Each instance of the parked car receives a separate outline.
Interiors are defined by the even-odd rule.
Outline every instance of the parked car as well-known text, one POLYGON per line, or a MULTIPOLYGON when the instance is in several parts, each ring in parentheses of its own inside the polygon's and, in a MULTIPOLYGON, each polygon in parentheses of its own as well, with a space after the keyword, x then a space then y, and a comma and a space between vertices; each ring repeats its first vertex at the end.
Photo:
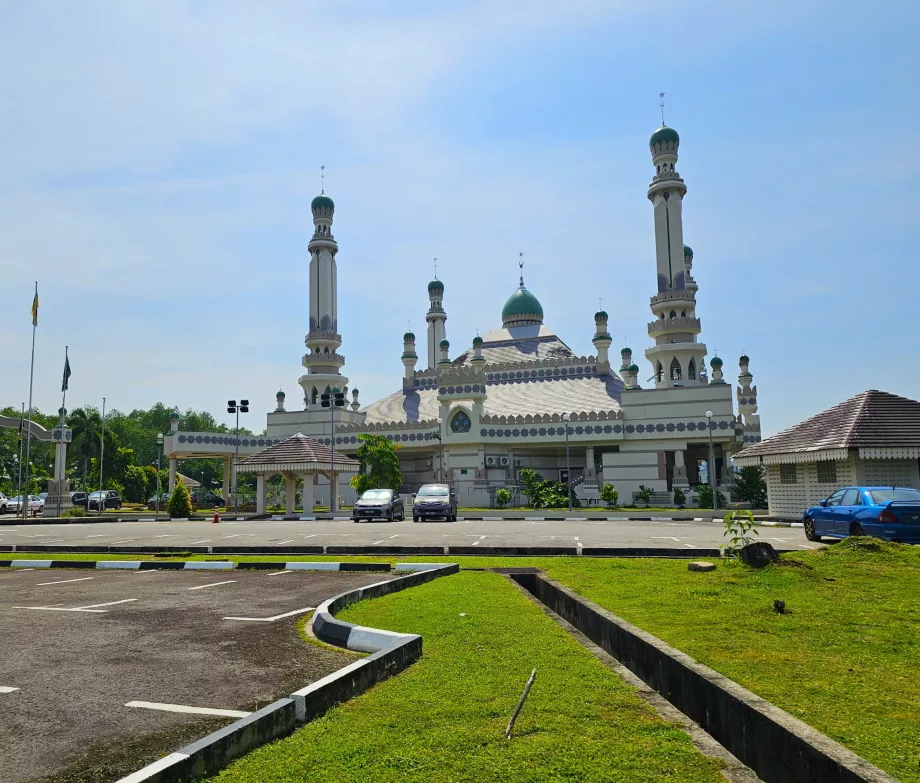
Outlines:
POLYGON ((100 506, 105 509, 113 508, 120 509, 122 505, 122 499, 120 495, 114 491, 109 490, 103 491, 95 491, 89 495, 87 505, 87 510, 99 510, 100 506))
MULTIPOLYGON (((41 498, 35 495, 28 495, 26 503, 29 515, 36 516, 44 512, 44 503, 41 498)), ((23 500, 22 496, 17 496, 9 499, 9 510, 21 515, 23 506, 23 500)))
MULTIPOLYGON (((161 510, 165 509, 169 499, 170 493, 166 492, 161 492, 159 496, 159 507, 161 510)), ((148 499, 147 504, 148 509, 152 510, 156 510, 157 506, 157 495, 154 495, 148 499)))
POLYGON ((0 514, 6 513, 9 507, 9 498, 2 493, 0 493, 0 514))
POLYGON ((396 520, 402 521, 406 518, 404 504, 398 493, 391 489, 372 489, 364 492, 353 506, 352 516, 353 522, 362 519, 371 519, 378 517, 391 521, 396 520))
POLYGON ((413 522, 428 518, 442 518, 448 521, 457 521, 457 497, 446 484, 425 484, 420 487, 418 492, 413 495, 413 522))
POLYGON ((885 540, 907 543, 920 543, 920 490, 905 487, 851 486, 839 489, 817 505, 805 511, 803 518, 804 531, 809 541, 820 541, 823 536, 834 538, 869 535, 885 540))
POLYGON ((71 501, 72 505, 77 506, 81 506, 86 508, 88 500, 88 494, 84 491, 75 491, 71 493, 71 501))
POLYGON ((42 501, 43 503, 47 502, 48 494, 50 493, 44 492, 40 493, 39 492, 39 497, 42 501))

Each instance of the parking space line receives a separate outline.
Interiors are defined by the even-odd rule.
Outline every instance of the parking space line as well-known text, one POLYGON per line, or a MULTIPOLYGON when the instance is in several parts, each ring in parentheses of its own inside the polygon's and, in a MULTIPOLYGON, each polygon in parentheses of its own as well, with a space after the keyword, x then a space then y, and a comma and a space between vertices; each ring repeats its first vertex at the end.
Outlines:
POLYGON ((811 550, 815 549, 816 547, 811 546, 807 545, 801 545, 800 543, 799 547, 811 550))
POLYGON ((241 718, 248 717, 251 713, 243 711, 211 708, 204 708, 173 704, 141 701, 132 701, 125 704, 126 707, 151 709, 171 712, 218 716, 241 718))
POLYGON ((205 543, 211 541, 211 539, 204 539, 204 540, 193 542, 192 541, 192 545, 205 543))
POLYGON ((375 545, 379 544, 384 543, 385 539, 384 539, 373 542, 371 542, 371 545, 375 545))
POLYGON ((86 537, 87 539, 92 538, 102 537, 106 537, 108 534, 93 534, 95 535, 90 535, 86 537))
POLYGON ((276 545, 280 545, 279 546, 284 544, 293 542, 293 539, 289 540, 287 540, 278 542, 276 545))
POLYGON ((263 618, 232 616, 222 618, 225 620, 259 622, 274 622, 281 619, 312 611, 316 608, 314 607, 306 607, 271 617, 263 618))
POLYGON ((51 606, 14 606, 15 609, 27 609, 51 611, 94 613, 107 613, 108 609, 102 609, 97 607, 110 606, 136 601, 139 599, 125 599, 123 600, 88 606, 71 608, 63 607, 59 605, 51 606))
POLYGON ((124 540, 113 542, 110 544, 113 545, 127 543, 135 540, 133 539, 127 539, 129 540, 124 540))
POLYGON ((229 580, 215 583, 211 583, 203 585, 187 588, 187 590, 198 590, 216 586, 224 585, 228 584, 235 583, 236 580, 229 580))
POLYGON ((288 574, 292 573, 294 572, 289 570, 285 570, 283 571, 275 572, 267 574, 267 576, 272 576, 288 574))
POLYGON ((153 537, 156 538, 160 538, 169 537, 173 537, 172 535, 168 534, 160 534, 162 535, 157 535, 153 537))
POLYGON ((76 578, 72 579, 60 580, 49 582, 41 583, 37 583, 36 586, 44 586, 58 584, 77 582, 91 580, 95 577, 85 577, 83 578, 76 578))
POLYGON ((19 688, 6 686, 0 686, 0 693, 11 693, 20 690, 19 688))

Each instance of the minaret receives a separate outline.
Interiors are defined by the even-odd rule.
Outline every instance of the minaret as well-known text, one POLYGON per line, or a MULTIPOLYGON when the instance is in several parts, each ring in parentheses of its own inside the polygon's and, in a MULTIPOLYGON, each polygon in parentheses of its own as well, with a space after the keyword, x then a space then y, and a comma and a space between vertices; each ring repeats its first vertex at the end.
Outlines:
POLYGON ((334 201, 323 192, 310 203, 315 229, 308 247, 311 257, 309 268, 309 331, 304 341, 309 351, 303 358, 302 363, 309 372, 298 380, 303 389, 307 408, 319 404, 319 395, 334 386, 344 388, 349 380, 340 373, 346 358, 337 352, 342 340, 337 331, 337 275, 336 258, 338 247, 332 233, 334 201))
POLYGON ((414 386, 415 372, 415 366, 418 360, 415 343, 416 339, 415 334, 409 331, 404 334, 404 346, 401 360, 404 365, 405 370, 404 377, 404 388, 409 388, 414 386))
POLYGON ((442 339, 439 344, 440 358, 438 362, 438 367, 449 367, 453 364, 449 358, 449 341, 446 339, 442 339))
POLYGON ((598 371, 603 372, 610 372, 609 353, 609 348, 612 342, 607 326, 608 318, 607 312, 603 310, 599 310, 594 317, 595 321, 596 333, 592 340, 597 352, 598 371))
POLYGON ((749 370, 749 359, 748 355, 742 355, 739 361, 740 373, 738 377, 739 386, 736 391, 738 406, 738 418, 743 430, 743 442, 745 446, 752 443, 758 443, 761 439, 761 427, 758 413, 757 387, 750 384, 753 378, 749 370))
POLYGON ((655 318, 648 326, 648 334, 655 339, 657 345, 646 350, 645 355, 652 364, 656 388, 699 385, 699 373, 705 366, 706 345, 696 342, 702 326, 695 313, 695 295, 697 287, 689 273, 693 251, 683 245, 682 216, 682 200, 687 191, 686 185, 676 170, 679 144, 679 133, 663 124, 652 135, 649 143, 655 172, 646 194, 653 205, 658 292, 649 303, 655 318))
POLYGON ((476 367, 480 367, 486 364, 486 359, 482 355, 483 338, 478 335, 473 339, 472 346, 473 344, 474 355, 470 360, 470 365, 476 367))
POLYGON ((428 370, 435 369, 439 361, 439 349, 441 341, 446 340, 446 323, 447 317, 443 307, 444 284, 436 278, 428 285, 430 305, 426 318, 428 325, 428 370))

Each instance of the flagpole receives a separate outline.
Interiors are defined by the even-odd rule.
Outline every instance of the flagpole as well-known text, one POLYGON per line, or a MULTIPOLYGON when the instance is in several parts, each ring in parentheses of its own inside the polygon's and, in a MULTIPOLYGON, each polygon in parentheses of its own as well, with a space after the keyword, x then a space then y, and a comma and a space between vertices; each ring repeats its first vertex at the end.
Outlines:
POLYGON ((17 493, 21 498, 22 494, 22 467, 23 457, 23 437, 22 437, 25 418, 25 403, 21 402, 21 413, 19 433, 19 449, 18 464, 19 468, 18 473, 18 488, 17 493))
POLYGON ((104 454, 105 410, 106 398, 103 397, 102 413, 101 420, 102 426, 100 461, 100 486, 98 502, 99 514, 102 514, 104 507, 104 501, 105 501, 103 489, 104 485, 103 471, 104 465, 104 454))
MULTIPOLYGON (((64 436, 64 432, 66 408, 66 392, 68 388, 69 368, 69 355, 68 357, 69 346, 65 346, 65 366, 62 384, 62 403, 60 416, 61 434, 62 440, 64 436)), ((57 504, 57 516, 60 518, 63 482, 57 494, 58 501, 57 504)), ((66 475, 66 461, 62 468, 62 480, 66 475)))
MULTIPOLYGON (((29 481, 29 469, 31 438, 32 420, 32 409, 33 391, 35 346, 37 326, 38 285, 36 280, 35 285, 35 294, 33 302, 33 331, 31 357, 30 379, 29 392, 29 411, 26 456, 26 480, 27 486, 29 481)), ((26 521, 28 514, 28 493, 20 493, 22 509, 22 518, 26 521)))

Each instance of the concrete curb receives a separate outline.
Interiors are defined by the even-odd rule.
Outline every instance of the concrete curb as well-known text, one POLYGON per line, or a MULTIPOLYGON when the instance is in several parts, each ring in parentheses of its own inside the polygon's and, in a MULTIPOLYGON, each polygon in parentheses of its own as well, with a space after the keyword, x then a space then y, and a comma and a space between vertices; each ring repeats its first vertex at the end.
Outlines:
POLYGON ((766 783, 898 783, 894 778, 801 721, 657 638, 538 573, 513 573, 508 576, 615 658, 684 714, 697 723, 727 750, 757 774, 766 783))
POLYGON ((0 560, 0 567, 23 568, 71 568, 107 570, 286 570, 361 572, 391 572, 390 563, 299 562, 245 562, 235 563, 231 561, 112 561, 30 560, 0 560))
POLYGON ((375 598, 428 582, 440 576, 459 572, 457 564, 429 564, 425 570, 340 594, 325 602, 315 611, 312 621, 315 635, 324 641, 340 646, 373 653, 317 681, 185 747, 122 779, 118 783, 182 783, 216 773, 234 759, 259 746, 290 734, 298 725, 311 721, 335 705, 362 693, 373 685, 403 670, 420 657, 422 652, 422 636, 355 626, 335 618, 334 613, 352 603, 368 598, 375 598))

